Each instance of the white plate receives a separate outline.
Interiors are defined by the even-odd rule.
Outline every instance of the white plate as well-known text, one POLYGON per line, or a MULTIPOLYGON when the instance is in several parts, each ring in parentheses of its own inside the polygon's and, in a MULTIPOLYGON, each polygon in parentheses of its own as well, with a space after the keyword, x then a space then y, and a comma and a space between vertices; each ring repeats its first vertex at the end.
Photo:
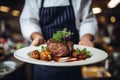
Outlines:
POLYGON ((45 44, 40 46, 39 47, 31 46, 19 49, 20 50, 15 51, 14 55, 17 59, 28 63, 41 65, 52 66, 60 66, 58 67, 62 66, 60 67, 65 66, 80 66, 92 64, 100 62, 106 59, 108 55, 107 54, 105 51, 99 49, 86 46, 78 45, 74 45, 74 49, 80 48, 79 49, 85 48, 90 51, 91 51, 92 56, 91 57, 84 60, 75 61, 69 62, 65 62, 65 60, 64 62, 65 58, 61 58, 61 61, 60 62, 50 61, 43 61, 31 58, 29 55, 29 54, 31 51, 36 49, 39 50, 41 46, 47 46, 45 44))

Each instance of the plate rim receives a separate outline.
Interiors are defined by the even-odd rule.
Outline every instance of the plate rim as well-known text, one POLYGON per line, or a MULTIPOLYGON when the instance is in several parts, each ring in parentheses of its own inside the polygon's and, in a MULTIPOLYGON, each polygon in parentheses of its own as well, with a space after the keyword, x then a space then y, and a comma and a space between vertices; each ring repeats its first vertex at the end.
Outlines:
MULTIPOLYGON (((90 63, 86 63, 78 64, 78 62, 84 62, 89 59, 90 59, 90 58, 83 60, 76 61, 72 62, 59 62, 47 61, 43 61, 31 58, 32 57, 28 57, 32 60, 30 61, 23 58, 20 58, 22 57, 17 55, 19 51, 23 50, 29 48, 27 49, 31 48, 34 49, 32 50, 37 49, 41 47, 41 46, 45 46, 47 44, 43 44, 39 46, 29 46, 19 49, 14 52, 14 57, 19 60, 27 63, 41 65, 48 66, 52 66, 65 67, 78 66, 82 66, 86 65, 95 64, 104 60, 108 57, 108 56, 107 52, 104 51, 100 49, 92 47, 82 45, 74 44, 74 49, 77 45, 77 47, 85 48, 83 47, 87 48, 100 51, 104 53, 104 58, 100 60, 91 62, 90 63)), ((27 55, 30 51, 27 53, 26 53, 27 55)))

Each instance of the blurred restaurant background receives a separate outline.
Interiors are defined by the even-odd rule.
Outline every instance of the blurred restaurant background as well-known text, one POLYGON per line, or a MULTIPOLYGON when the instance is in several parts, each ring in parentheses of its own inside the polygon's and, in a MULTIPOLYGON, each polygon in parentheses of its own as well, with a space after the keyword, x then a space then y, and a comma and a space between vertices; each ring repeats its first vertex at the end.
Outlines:
MULTIPOLYGON (((82 66, 82 74, 84 78, 84 80, 120 80, 120 34, 120 0, 93 0, 92 5, 92 9, 94 14, 95 14, 98 24, 98 28, 99 28, 94 44, 95 42, 95 48, 101 49, 107 52, 108 54, 108 58, 105 60, 99 63, 94 64, 86 66, 82 66)), ((24 0, 0 0, 0 80, 33 80, 32 77, 32 64, 25 63, 14 58, 16 57, 13 56, 15 51, 19 49, 24 47, 29 46, 30 42, 26 41, 21 34, 19 20, 20 15, 24 5, 24 0), (9 66, 8 67, 4 66, 4 64, 9 66)))

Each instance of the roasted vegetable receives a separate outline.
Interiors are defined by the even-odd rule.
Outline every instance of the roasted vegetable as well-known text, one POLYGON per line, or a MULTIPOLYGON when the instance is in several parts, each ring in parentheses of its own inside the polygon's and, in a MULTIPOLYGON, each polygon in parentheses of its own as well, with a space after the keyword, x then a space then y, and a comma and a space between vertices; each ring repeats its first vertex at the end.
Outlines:
POLYGON ((88 51, 86 50, 88 49, 84 48, 81 50, 77 48, 77 49, 73 51, 72 56, 81 60, 81 59, 85 59, 91 57, 91 54, 90 53, 92 52, 88 51))
POLYGON ((33 50, 30 55, 31 57, 35 59, 39 59, 39 56, 40 54, 38 50, 33 50))
POLYGON ((43 50, 40 54, 40 59, 43 61, 51 61, 52 59, 52 57, 51 52, 50 52, 47 50, 43 50))

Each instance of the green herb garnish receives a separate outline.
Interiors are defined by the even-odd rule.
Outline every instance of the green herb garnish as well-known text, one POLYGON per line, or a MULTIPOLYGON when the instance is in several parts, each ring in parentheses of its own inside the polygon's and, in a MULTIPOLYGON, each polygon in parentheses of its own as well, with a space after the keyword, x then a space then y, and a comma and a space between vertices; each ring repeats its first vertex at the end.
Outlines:
POLYGON ((55 40, 60 42, 65 41, 70 39, 70 36, 74 33, 72 33, 69 31, 67 31, 67 27, 66 29, 65 27, 63 31, 57 31, 57 32, 53 34, 53 37, 55 40))
POLYGON ((43 52, 41 51, 48 49, 44 46, 41 46, 39 50, 39 52, 43 52))
POLYGON ((86 54, 87 57, 91 57, 91 52, 89 51, 87 51, 86 54))
POLYGON ((83 47, 82 52, 86 52, 87 50, 88 49, 84 48, 83 47))
POLYGON ((87 58, 91 57, 91 52, 89 51, 85 48, 84 48, 81 50, 77 48, 77 54, 80 55, 83 53, 85 53, 87 58))
POLYGON ((80 55, 81 54, 81 50, 77 48, 77 54, 80 55))

